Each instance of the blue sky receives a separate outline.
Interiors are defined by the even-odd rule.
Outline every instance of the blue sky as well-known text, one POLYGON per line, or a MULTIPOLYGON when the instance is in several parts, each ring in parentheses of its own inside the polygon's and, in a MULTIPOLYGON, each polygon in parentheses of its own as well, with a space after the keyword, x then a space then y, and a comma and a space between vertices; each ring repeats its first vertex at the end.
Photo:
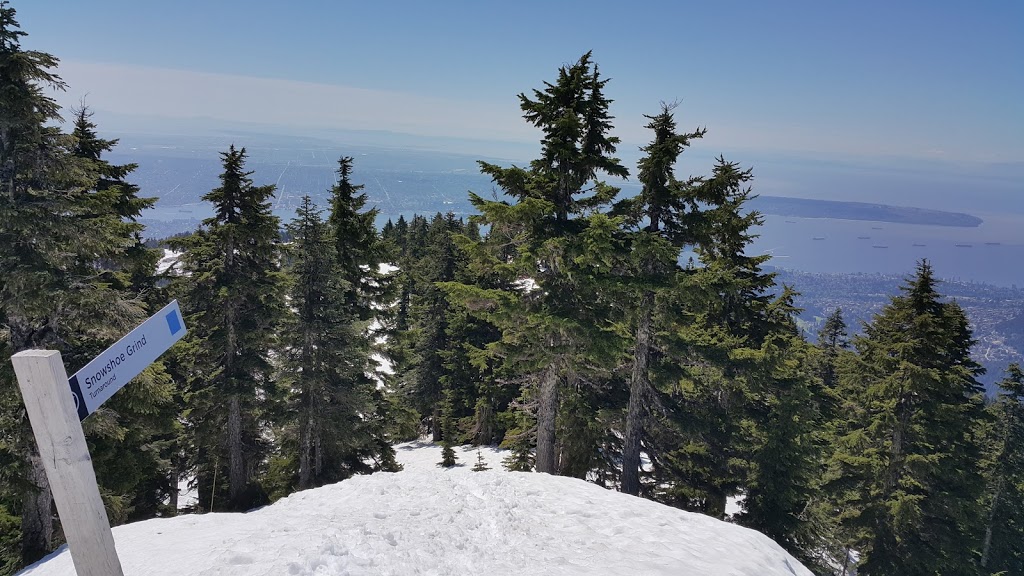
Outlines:
POLYGON ((900 159, 956 165, 1024 162, 1024 1, 694 2, 426 2, 242 1, 14 0, 28 48, 49 51, 63 60, 60 72, 72 86, 62 101, 72 104, 88 93, 88 103, 100 112, 173 118, 209 117, 216 121, 382 130, 483 140, 536 141, 536 133, 521 120, 516 95, 552 79, 558 66, 591 49, 609 83, 617 132, 628 144, 645 141, 642 113, 656 111, 660 100, 682 100, 677 114, 683 127, 708 126, 707 144, 716 150, 892 162, 900 159))

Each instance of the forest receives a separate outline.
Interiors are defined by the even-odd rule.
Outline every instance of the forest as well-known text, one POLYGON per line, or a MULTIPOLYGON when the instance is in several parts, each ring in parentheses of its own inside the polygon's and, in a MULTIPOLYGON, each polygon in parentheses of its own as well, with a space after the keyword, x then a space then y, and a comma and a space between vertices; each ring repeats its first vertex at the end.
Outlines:
POLYGON ((650 139, 636 168, 620 163, 605 79, 590 53, 557 69, 553 78, 519 95, 523 119, 542 133, 538 157, 524 167, 479 163, 506 199, 469 194, 477 213, 466 220, 442 213, 398 219, 377 230, 352 157, 341 156, 329 206, 317 206, 307 196, 290 222, 271 214, 274 185, 256 185, 242 146, 223 151, 220 184, 204 197, 215 213, 193 232, 147 247, 138 216, 156 201, 130 182, 134 164, 114 165, 103 158, 118 142, 103 138, 87 106, 62 111, 49 91, 65 89, 52 54, 24 49, 14 9, 0 1, 0 358, 0 574, 9 574, 47 554, 63 541, 49 488, 7 357, 31 347, 59 350, 71 373, 172 298, 180 301, 190 334, 83 423, 108 516, 116 524, 183 513, 248 510, 307 488, 398 467, 392 444, 426 435, 447 448, 439 467, 456 465, 454 445, 502 445, 508 470, 571 476, 628 494, 724 520, 729 499, 738 499, 740 511, 729 520, 765 533, 818 573, 879 575, 1024 574, 1024 371, 1011 364, 994 398, 983 396, 967 318, 956 301, 945 297, 929 263, 921 260, 883 310, 854 337, 835 309, 813 343, 796 328, 793 299, 799 286, 777 286, 764 257, 745 254, 762 218, 751 208, 753 169, 720 156, 709 174, 681 176, 680 158, 707 130, 678 128, 673 103, 663 103, 647 117, 650 139), (608 178, 633 178, 643 189, 625 198, 608 178), (178 510, 182 482, 199 496, 195 507, 178 510), (156 273, 164 247, 180 255, 172 268, 156 273))

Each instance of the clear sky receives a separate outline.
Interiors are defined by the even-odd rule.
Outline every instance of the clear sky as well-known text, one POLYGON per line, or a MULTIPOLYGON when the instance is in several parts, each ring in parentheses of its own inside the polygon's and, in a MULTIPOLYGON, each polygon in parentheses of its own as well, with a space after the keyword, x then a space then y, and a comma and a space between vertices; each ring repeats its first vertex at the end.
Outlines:
POLYGON ((1024 2, 1019 0, 931 1, 579 1, 375 1, 77 0, 13 0, 22 28, 29 34, 23 46, 52 53, 62 60, 60 72, 71 86, 63 101, 71 104, 86 94, 93 109, 143 116, 198 117, 276 125, 372 129, 486 140, 536 141, 538 135, 521 120, 516 95, 554 78, 557 67, 591 50, 606 77, 618 134, 628 143, 646 141, 641 114, 657 111, 659 101, 682 100, 677 114, 683 127, 708 126, 706 143, 717 149, 773 151, 796 155, 900 159, 961 164, 1024 163, 1024 2))

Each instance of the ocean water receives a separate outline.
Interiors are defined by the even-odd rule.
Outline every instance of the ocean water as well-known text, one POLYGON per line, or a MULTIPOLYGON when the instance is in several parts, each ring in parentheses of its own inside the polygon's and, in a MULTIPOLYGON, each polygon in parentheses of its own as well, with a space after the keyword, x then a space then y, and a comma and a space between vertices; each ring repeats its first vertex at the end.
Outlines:
MULTIPOLYGON (((757 169, 753 189, 758 194, 872 202, 965 212, 981 217, 985 222, 975 229, 767 215, 750 252, 772 254, 774 266, 817 273, 865 273, 908 274, 919 259, 930 259, 938 276, 1008 286, 1024 287, 1024 194, 1020 194, 1019 179, 999 173, 983 176, 916 169, 872 169, 817 163, 796 164, 762 161, 754 163, 757 169)), ((378 226, 402 216, 450 211, 464 218, 475 211, 468 201, 468 190, 489 198, 497 192, 489 178, 479 173, 472 158, 441 156, 437 154, 367 149, 366 153, 352 152, 356 158, 356 181, 364 184, 370 205, 379 208, 378 226)), ((212 208, 200 197, 218 185, 219 161, 215 150, 160 146, 112 156, 113 161, 140 163, 132 179, 141 185, 145 194, 160 197, 157 206, 143 214, 149 236, 158 238, 193 229, 201 220, 212 215, 212 208)), ((284 222, 293 218, 302 196, 308 193, 322 209, 328 206, 329 189, 335 181, 337 151, 316 149, 256 148, 248 165, 257 184, 276 184, 274 211, 284 222)), ((622 186, 621 197, 636 194, 639 185, 633 179, 622 186)))
POLYGON ((892 274, 907 274, 913 271, 916 261, 929 259, 938 277, 1009 286, 1024 287, 1024 214, 991 214, 974 212, 985 221, 981 226, 973 228, 896 224, 878 222, 767 216, 752 247, 754 253, 772 255, 771 264, 778 267, 821 273, 843 273, 858 272, 892 274))

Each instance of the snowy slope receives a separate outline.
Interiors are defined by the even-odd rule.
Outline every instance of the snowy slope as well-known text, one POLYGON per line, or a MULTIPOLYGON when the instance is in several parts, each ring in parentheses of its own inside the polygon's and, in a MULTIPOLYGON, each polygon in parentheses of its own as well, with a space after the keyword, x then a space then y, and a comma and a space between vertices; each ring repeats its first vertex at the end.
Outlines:
MULTIPOLYGON (((459 450, 460 467, 450 470, 439 469, 440 449, 420 442, 396 446, 405 471, 357 477, 334 485, 298 493, 265 508, 244 514, 206 514, 145 521, 113 529, 125 576, 158 575, 414 575, 574 575, 578 574, 808 576, 812 574, 772 541, 755 531, 607 490, 578 480, 533 473, 509 473, 499 469, 501 455, 492 450, 482 451, 493 470, 481 472, 469 471, 478 458, 476 450, 459 450)), ((61 576, 74 573, 69 553, 64 548, 23 573, 32 576, 61 576)))

